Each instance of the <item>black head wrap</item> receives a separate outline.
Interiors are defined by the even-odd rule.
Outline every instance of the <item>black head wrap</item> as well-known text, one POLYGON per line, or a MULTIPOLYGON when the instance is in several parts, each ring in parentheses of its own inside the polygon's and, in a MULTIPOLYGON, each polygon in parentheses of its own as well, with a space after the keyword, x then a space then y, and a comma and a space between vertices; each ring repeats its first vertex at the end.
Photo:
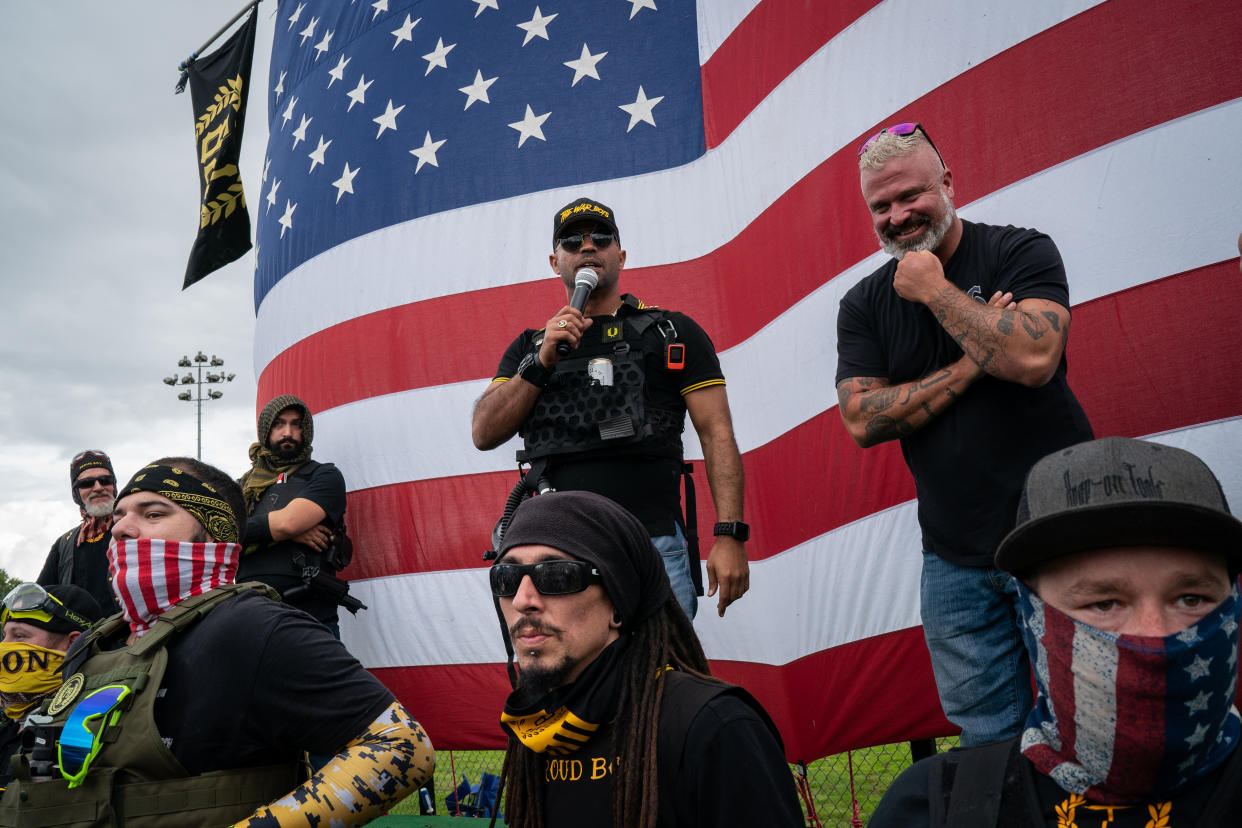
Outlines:
POLYGON ((545 545, 560 550, 599 569, 604 587, 622 621, 622 630, 626 632, 656 612, 672 595, 669 580, 661 559, 642 524, 632 514, 610 499, 590 492, 570 491, 543 494, 526 501, 516 511, 501 543, 498 561, 516 546, 545 545))
POLYGON ((117 494, 118 500, 139 491, 152 491, 168 499, 189 512, 216 541, 224 543, 239 543, 240 533, 233 511, 228 503, 211 485, 182 470, 163 465, 151 464, 139 470, 135 475, 117 494))
POLYGON ((82 506, 82 499, 76 487, 76 483, 79 477, 85 470, 93 468, 102 468, 115 478, 115 473, 109 457, 105 452, 98 450, 86 450, 78 454, 71 460, 70 469, 71 497, 77 505, 82 506))

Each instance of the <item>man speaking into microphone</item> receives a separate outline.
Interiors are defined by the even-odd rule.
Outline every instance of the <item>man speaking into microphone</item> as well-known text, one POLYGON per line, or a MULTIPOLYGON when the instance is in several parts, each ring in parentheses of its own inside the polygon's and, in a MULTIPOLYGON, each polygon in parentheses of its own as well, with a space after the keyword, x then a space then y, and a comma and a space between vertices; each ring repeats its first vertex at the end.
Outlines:
POLYGON ((492 450, 520 432, 525 444, 517 459, 531 466, 526 478, 532 488, 593 491, 620 503, 642 522, 660 553, 679 604, 693 619, 697 603, 699 564, 688 555, 686 520, 681 511, 682 435, 687 411, 700 440, 715 512, 714 540, 707 561, 707 597, 718 595, 719 615, 749 589, 749 570, 744 545, 750 533, 743 516, 743 467, 734 436, 723 374, 710 337, 687 315, 650 306, 620 290, 619 278, 626 259, 613 210, 591 198, 578 198, 555 213, 550 266, 563 282, 570 303, 558 310, 541 330, 526 329, 506 349, 493 380, 474 407, 472 440, 479 450, 492 450))

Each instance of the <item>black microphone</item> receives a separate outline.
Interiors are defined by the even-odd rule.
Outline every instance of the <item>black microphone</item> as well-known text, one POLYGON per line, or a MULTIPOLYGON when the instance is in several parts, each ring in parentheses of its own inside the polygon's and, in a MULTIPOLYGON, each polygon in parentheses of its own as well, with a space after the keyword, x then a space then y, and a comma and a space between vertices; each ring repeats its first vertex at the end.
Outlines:
MULTIPOLYGON (((580 268, 575 275, 575 287, 569 304, 573 308, 580 311, 584 310, 589 296, 598 284, 598 276, 594 270, 589 268, 580 268)), ((569 355, 571 348, 569 342, 559 342, 556 348, 558 356, 563 358, 569 355)))

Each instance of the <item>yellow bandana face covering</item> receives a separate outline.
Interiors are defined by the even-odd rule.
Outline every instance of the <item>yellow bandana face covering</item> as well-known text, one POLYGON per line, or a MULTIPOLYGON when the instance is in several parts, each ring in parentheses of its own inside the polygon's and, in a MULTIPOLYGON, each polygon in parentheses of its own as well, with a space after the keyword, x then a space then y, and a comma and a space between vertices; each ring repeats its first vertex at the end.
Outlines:
POLYGON ((0 643, 0 705, 8 718, 16 720, 21 718, 46 696, 55 691, 62 684, 62 678, 58 672, 64 657, 64 652, 25 643, 0 643))

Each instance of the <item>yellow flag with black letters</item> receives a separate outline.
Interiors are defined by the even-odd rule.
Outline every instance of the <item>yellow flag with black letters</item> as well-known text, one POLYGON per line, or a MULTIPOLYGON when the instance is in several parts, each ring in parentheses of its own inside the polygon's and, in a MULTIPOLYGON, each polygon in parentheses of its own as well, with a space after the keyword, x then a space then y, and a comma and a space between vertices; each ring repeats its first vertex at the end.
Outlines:
POLYGON ((193 60, 187 68, 194 115, 200 191, 200 215, 199 230, 190 254, 183 285, 183 290, 217 269, 237 259, 251 248, 250 225, 239 167, 239 161, 257 23, 257 11, 252 10, 247 20, 223 46, 209 55, 193 60))

